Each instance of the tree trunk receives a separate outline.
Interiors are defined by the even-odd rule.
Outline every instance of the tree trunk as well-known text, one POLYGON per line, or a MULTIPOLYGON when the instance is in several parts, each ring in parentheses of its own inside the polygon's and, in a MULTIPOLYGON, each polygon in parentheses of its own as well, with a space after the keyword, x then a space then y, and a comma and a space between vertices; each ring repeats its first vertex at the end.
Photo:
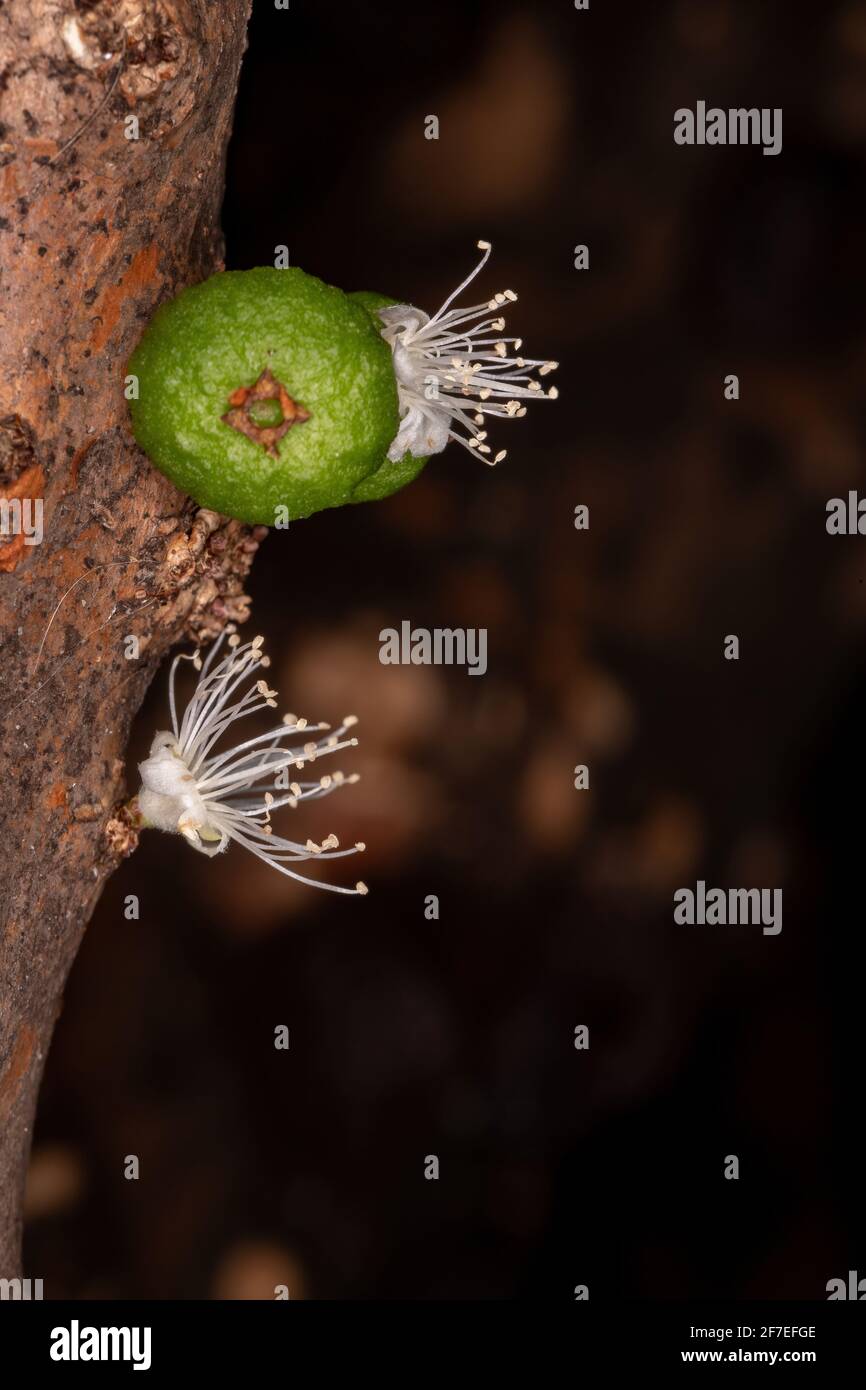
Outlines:
POLYGON ((131 721, 166 650, 182 635, 208 639, 229 619, 246 617, 243 581, 262 533, 199 511, 150 465, 130 436, 124 392, 125 363, 157 303, 219 267, 223 167, 250 0, 6 0, 0 11, 0 516, 0 906, 0 1278, 19 1273, 23 1187, 39 1081, 69 969, 104 881, 125 848, 123 824, 105 829, 123 795, 123 757, 131 721))

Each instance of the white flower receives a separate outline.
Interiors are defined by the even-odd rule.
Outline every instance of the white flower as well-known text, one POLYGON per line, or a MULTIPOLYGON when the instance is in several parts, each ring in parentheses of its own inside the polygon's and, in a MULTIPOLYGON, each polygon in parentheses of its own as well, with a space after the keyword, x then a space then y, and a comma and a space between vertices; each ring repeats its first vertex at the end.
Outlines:
POLYGON ((432 317, 409 305, 395 305, 377 311, 385 327, 382 334, 393 350, 401 424, 387 456, 397 462, 408 451, 416 457, 442 452, 451 437, 495 465, 507 455, 502 449, 493 458, 482 427, 486 416, 522 417, 527 411, 521 400, 557 398, 556 387, 546 392, 532 372, 544 377, 559 364, 509 355, 508 345, 516 355, 522 346, 522 339, 498 336, 506 326, 501 307, 518 296, 507 289, 483 304, 449 310, 449 306, 480 272, 491 254, 491 243, 479 240, 482 260, 432 317))
POLYGON ((292 806, 327 795, 342 784, 359 780, 336 772, 314 781, 288 781, 288 768, 300 771, 317 758, 357 744, 356 737, 344 737, 357 720, 348 715, 337 730, 287 714, 277 728, 217 753, 215 747, 235 720, 276 705, 275 692, 253 674, 269 665, 260 637, 242 645, 233 626, 227 628, 201 662, 199 654, 175 657, 171 667, 169 693, 172 730, 155 734, 148 759, 138 767, 143 784, 137 798, 144 826, 182 834, 195 849, 209 856, 223 852, 235 840, 284 875, 337 892, 366 894, 368 888, 360 881, 351 889, 309 879, 287 866, 300 861, 346 857, 364 849, 363 843, 342 851, 336 836, 330 835, 319 845, 308 839, 305 845, 272 834, 270 813, 284 805, 292 806), (178 724, 175 696, 175 675, 180 660, 192 660, 199 673, 198 685, 178 724), (234 699, 235 693, 253 675, 253 681, 244 694, 234 699), (228 652, 214 664, 226 635, 228 652), (274 788, 286 787, 286 794, 274 796, 274 788))

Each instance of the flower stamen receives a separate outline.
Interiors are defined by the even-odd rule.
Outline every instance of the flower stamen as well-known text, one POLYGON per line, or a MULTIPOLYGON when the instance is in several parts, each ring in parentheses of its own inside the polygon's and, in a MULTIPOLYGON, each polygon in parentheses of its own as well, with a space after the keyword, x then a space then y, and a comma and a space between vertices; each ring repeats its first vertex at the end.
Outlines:
MULTIPOLYGON (((496 294, 488 302, 467 308, 449 308, 485 266, 493 247, 482 239, 476 244, 483 254, 478 264, 432 317, 410 305, 395 305, 378 311, 383 324, 382 335, 391 346, 397 379, 401 423, 388 455, 395 462, 408 453, 418 457, 443 451, 450 438, 484 457, 493 451, 482 444, 486 434, 478 428, 486 415, 519 418, 526 413, 520 399, 557 399, 555 387, 546 393, 532 373, 544 376, 557 368, 557 362, 509 355, 509 344, 516 354, 522 346, 521 338, 481 336, 490 330, 500 334, 506 325, 503 315, 487 316, 518 297, 511 289, 496 294), (474 409, 468 414, 464 402, 471 398, 474 409)), ((507 455, 502 449, 488 462, 497 463, 507 455)))
POLYGON ((287 788, 280 779, 289 767, 302 769, 317 758, 357 744, 357 738, 345 736, 358 720, 349 715, 335 731, 326 723, 313 724, 292 714, 284 716, 279 726, 215 755, 211 750, 236 720, 276 706, 277 692, 253 675, 256 667, 270 664, 262 651, 263 637, 243 644, 233 625, 228 626, 202 660, 199 652, 178 655, 172 662, 168 687, 172 730, 155 734, 148 759, 140 765, 142 784, 138 799, 143 825, 181 834, 194 849, 210 857, 225 851, 232 840, 242 845, 279 872, 297 880, 344 894, 366 894, 366 885, 359 883, 353 888, 323 883, 294 871, 289 865, 312 858, 338 858, 359 852, 363 845, 341 851, 337 837, 330 833, 320 846, 310 839, 303 845, 274 834, 270 813, 287 805, 295 809, 301 800, 317 799, 359 778, 336 772, 312 782, 291 782, 285 795, 275 797, 273 788, 287 788), (199 675, 195 691, 179 721, 175 693, 175 675, 181 660, 190 660, 199 675), (232 699, 242 682, 252 676, 252 684, 241 697, 232 699), (292 739, 303 731, 305 744, 292 746, 292 739))

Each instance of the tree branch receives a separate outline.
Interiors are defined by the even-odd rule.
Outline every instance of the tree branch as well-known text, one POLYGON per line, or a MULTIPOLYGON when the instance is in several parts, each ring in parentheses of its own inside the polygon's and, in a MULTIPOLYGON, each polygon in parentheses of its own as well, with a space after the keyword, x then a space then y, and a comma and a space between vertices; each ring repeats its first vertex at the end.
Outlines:
POLYGON ((218 268, 224 159, 250 0, 8 0, 0 10, 0 238, 4 270, 0 294, 0 503, 6 534, 0 536, 0 1187, 0 1277, 15 1277, 20 1262, 21 1204, 39 1081, 69 969, 104 881, 117 862, 105 825, 122 796, 123 759, 130 723, 165 652, 182 634, 208 639, 229 619, 247 616, 242 583, 263 532, 199 511, 150 465, 130 436, 124 392, 125 362, 158 302, 218 268), (137 636, 141 658, 129 660, 128 634, 137 636), (35 543, 41 500, 43 540, 35 543))

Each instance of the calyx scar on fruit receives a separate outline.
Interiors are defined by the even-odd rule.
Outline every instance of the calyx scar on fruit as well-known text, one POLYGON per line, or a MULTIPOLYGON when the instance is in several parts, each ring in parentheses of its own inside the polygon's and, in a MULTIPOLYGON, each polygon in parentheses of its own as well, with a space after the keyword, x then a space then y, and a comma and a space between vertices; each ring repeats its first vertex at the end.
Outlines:
POLYGON ((137 395, 129 401, 135 437, 156 465, 199 504, 244 521, 271 525, 281 514, 296 520, 328 507, 387 497, 417 476, 432 453, 440 452, 452 437, 493 463, 505 455, 486 444, 485 417, 525 415, 524 399, 556 396, 555 390, 545 393, 532 373, 542 376, 557 364, 508 355, 521 341, 502 337, 501 305, 517 297, 509 290, 478 306, 448 308, 486 262, 490 245, 479 243, 484 253, 478 266, 432 318, 422 311, 371 292, 347 294, 296 268, 221 272, 159 308, 127 366, 137 381, 137 395))

